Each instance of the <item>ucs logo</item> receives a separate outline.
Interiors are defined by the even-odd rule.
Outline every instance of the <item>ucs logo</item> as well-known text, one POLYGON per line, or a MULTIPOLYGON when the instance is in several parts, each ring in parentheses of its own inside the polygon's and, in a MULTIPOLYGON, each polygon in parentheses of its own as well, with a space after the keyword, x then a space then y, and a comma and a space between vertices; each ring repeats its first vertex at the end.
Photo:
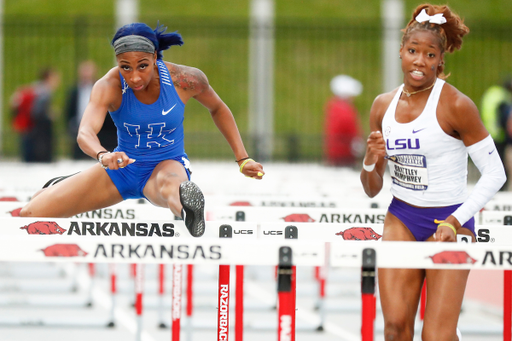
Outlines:
POLYGON ((251 234, 251 235, 253 234, 253 230, 248 229, 246 230, 234 230, 233 233, 236 234, 251 234))

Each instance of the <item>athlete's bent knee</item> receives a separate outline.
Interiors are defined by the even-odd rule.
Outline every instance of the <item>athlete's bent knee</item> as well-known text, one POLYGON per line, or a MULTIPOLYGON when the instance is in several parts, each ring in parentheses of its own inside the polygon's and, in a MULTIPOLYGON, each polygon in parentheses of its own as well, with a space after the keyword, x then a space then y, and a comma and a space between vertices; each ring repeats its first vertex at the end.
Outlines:
POLYGON ((172 175, 167 175, 165 176, 164 176, 158 180, 158 186, 160 194, 162 197, 167 198, 172 196, 176 196, 178 194, 180 181, 176 176, 172 175))
POLYGON ((404 322, 386 322, 384 330, 385 341, 412 341, 413 337, 413 332, 411 332, 411 328, 404 322))

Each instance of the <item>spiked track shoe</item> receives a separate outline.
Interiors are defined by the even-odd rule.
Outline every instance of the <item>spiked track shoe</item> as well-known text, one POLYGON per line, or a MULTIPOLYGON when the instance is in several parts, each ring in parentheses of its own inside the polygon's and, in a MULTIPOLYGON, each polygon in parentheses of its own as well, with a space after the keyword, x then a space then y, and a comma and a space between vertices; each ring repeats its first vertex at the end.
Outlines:
POLYGON ((179 192, 180 194, 180 201, 183 207, 185 214, 184 220, 187 228, 192 236, 199 237, 203 235, 205 230, 204 209, 204 203, 205 203, 203 194, 197 185, 189 180, 180 184, 179 192))

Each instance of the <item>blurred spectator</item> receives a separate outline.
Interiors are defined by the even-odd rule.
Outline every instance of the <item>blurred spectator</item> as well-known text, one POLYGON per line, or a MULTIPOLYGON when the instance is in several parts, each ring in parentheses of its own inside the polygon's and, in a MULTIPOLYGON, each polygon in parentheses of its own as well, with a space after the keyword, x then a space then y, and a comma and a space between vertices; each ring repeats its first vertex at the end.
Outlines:
MULTIPOLYGON (((73 141, 72 159, 89 159, 90 157, 81 150, 76 140, 79 126, 82 116, 90 98, 92 88, 97 79, 97 69, 96 64, 92 61, 83 61, 78 68, 78 79, 77 84, 70 89, 67 97, 66 110, 66 114, 69 134, 73 141)), ((113 150, 117 145, 117 137, 116 128, 110 116, 111 115, 107 115, 101 131, 98 135, 102 145, 109 150, 113 150)))
POLYGON ((359 156, 361 156, 364 148, 361 125, 357 110, 353 104, 353 98, 361 94, 362 90, 362 85, 358 80, 346 75, 338 75, 331 80, 330 86, 331 90, 334 95, 327 103, 325 109, 325 130, 324 151, 327 163, 336 166, 351 166, 355 164, 359 156))
POLYGON ((32 84, 20 87, 12 96, 10 106, 15 115, 13 123, 14 129, 20 134, 21 140, 21 154, 23 162, 51 162, 53 159, 53 115, 51 111, 51 104, 53 92, 56 90, 60 83, 60 75, 54 70, 48 68, 42 70, 38 81, 32 84))
POLYGON ((512 144, 512 136, 507 137, 507 122, 511 108, 512 102, 512 78, 508 77, 503 83, 502 85, 495 85, 486 90, 482 97, 481 110, 481 116, 484 124, 494 141, 499 155, 505 167, 507 177, 507 181, 501 190, 505 190, 509 182, 508 177, 510 173, 511 167, 507 167, 507 157, 505 151, 507 144, 512 144))

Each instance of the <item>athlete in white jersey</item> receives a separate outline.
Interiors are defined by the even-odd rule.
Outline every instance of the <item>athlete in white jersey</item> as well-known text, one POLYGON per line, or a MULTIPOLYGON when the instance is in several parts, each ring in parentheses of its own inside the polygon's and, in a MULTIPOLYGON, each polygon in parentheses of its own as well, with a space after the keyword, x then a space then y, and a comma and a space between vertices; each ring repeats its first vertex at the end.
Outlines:
POLYGON ((382 129, 386 143, 386 150, 389 169, 392 180, 391 192, 395 198, 399 199, 415 206, 424 207, 433 207, 448 206, 462 203, 466 198, 467 154, 466 147, 462 141, 447 134, 441 127, 437 118, 437 111, 439 99, 445 81, 437 78, 423 110, 419 116, 410 122, 398 122, 396 118, 396 111, 399 100, 402 94, 403 85, 399 88, 385 113, 382 122, 382 129), (445 167, 448 163, 452 167, 445 167))
MULTIPOLYGON (((368 139, 361 179, 365 192, 371 197, 377 195, 382 188, 387 164, 391 175, 393 200, 389 207, 384 223, 383 241, 428 241, 455 242, 458 235, 467 235, 474 241, 474 216, 501 187, 505 180, 505 173, 492 139, 481 122, 477 108, 470 99, 444 80, 444 55, 460 48, 463 36, 470 31, 448 7, 425 4, 417 7, 404 32, 399 55, 402 60, 403 85, 391 92, 380 95, 375 99, 370 116, 371 133, 368 139), (466 194, 468 153, 482 175, 470 195, 466 194)), ((412 341, 414 336, 414 324, 423 282, 427 281, 427 300, 421 340, 426 341, 460 341, 457 325, 469 270, 378 269, 379 290, 385 326, 384 330, 385 340, 412 341)))

